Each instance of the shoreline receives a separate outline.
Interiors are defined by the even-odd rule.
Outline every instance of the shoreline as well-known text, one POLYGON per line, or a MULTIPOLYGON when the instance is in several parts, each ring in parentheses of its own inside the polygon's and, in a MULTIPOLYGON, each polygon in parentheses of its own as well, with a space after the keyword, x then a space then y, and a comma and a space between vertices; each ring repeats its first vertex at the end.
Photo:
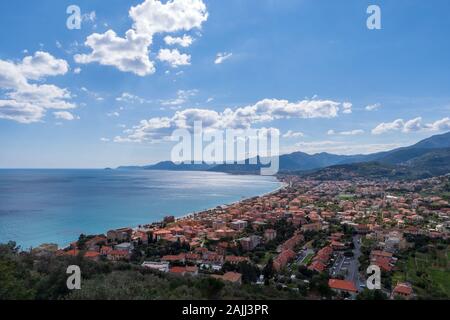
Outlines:
POLYGON ((214 207, 199 211, 193 212, 188 213, 179 217, 175 217, 175 222, 182 221, 191 218, 195 217, 196 214, 198 214, 209 211, 214 210, 218 207, 229 207, 235 205, 253 198, 259 198, 267 196, 275 193, 287 187, 288 185, 287 183, 280 181, 277 177, 277 180, 281 185, 277 188, 275 190, 260 194, 255 196, 244 198, 228 204, 224 204, 220 205, 214 207))

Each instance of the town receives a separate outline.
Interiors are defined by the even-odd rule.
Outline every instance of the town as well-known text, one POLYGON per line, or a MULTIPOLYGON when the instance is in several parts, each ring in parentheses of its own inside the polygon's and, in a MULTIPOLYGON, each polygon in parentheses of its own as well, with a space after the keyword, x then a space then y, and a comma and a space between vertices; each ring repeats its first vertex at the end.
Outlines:
POLYGON ((376 297, 390 299, 449 298, 448 246, 450 221, 449 193, 450 189, 450 175, 411 181, 370 180, 364 179, 321 181, 289 175, 278 177, 286 185, 273 193, 179 218, 168 216, 163 221, 133 228, 127 227, 108 231, 105 235, 82 236, 67 248, 59 249, 52 245, 43 245, 32 250, 36 254, 51 253, 57 256, 80 256, 95 261, 127 262, 155 272, 173 274, 182 277, 208 277, 236 285, 273 286, 280 290, 293 291, 309 299, 367 299, 376 297), (366 289, 367 269, 369 265, 378 266, 381 271, 381 290, 366 289))

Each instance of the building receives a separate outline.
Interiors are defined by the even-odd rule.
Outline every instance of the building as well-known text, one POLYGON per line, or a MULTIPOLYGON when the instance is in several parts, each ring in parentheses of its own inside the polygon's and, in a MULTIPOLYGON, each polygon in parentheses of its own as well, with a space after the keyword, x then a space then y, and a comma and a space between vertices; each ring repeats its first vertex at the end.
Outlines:
POLYGON ((130 241, 131 239, 132 233, 132 229, 130 228, 122 228, 114 230, 109 230, 107 233, 107 240, 111 242, 121 242, 130 241))
POLYGON ((396 286, 392 292, 391 297, 393 299, 397 297, 400 297, 406 299, 410 299, 412 296, 413 295, 413 291, 412 286, 408 283, 402 283, 398 282, 396 286))
POLYGON ((243 230, 247 227, 248 223, 247 221, 243 220, 237 220, 230 223, 230 227, 235 230, 239 231, 243 230))
POLYGON ((169 263, 167 262, 162 262, 144 261, 141 266, 145 268, 146 268, 159 271, 161 272, 165 272, 165 273, 169 272, 169 263))
POLYGON ((287 249, 283 251, 274 259, 273 264, 273 266, 276 271, 279 271, 286 266, 288 262, 294 259, 296 255, 295 252, 290 249, 287 249))
POLYGON ((329 280, 328 284, 331 289, 338 293, 348 293, 352 295, 356 294, 357 293, 357 289, 354 283, 350 281, 337 279, 329 279, 329 280))
POLYGON ((277 235, 276 230, 272 229, 266 229, 264 233, 264 237, 267 241, 271 241, 275 239, 277 235))
POLYGON ((261 237, 259 236, 253 235, 248 237, 240 239, 240 243, 244 251, 251 251, 261 243, 261 237))

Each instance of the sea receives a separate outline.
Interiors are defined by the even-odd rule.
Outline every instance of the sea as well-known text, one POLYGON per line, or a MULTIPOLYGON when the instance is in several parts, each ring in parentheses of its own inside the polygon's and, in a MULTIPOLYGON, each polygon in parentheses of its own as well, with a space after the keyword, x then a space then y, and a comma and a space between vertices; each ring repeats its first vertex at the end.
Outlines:
POLYGON ((281 187, 281 183, 274 177, 250 175, 232 175, 223 173, 135 170, 80 170, 1 169, 0 174, 0 243, 14 241, 24 249, 35 247, 43 243, 55 243, 62 247, 77 239, 80 234, 98 234, 105 233, 110 229, 124 227, 135 227, 139 225, 160 221, 166 216, 173 215, 177 217, 271 192, 281 187))

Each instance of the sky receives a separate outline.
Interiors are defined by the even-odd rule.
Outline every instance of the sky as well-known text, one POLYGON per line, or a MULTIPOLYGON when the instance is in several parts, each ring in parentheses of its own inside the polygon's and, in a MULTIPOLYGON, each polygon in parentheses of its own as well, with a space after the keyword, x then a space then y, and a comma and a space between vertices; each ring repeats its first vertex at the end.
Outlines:
POLYGON ((356 0, 337 1, 321 0, 162 0, 110 1, 92 0, 18 0, 0 2, 0 168, 95 168, 148 164, 169 159, 173 143, 167 139, 173 131, 180 128, 190 129, 196 120, 211 130, 262 128, 274 128, 280 132, 280 153, 300 151, 309 153, 326 152, 341 154, 369 153, 409 145, 429 136, 450 130, 450 18, 450 2, 446 0, 425 1, 421 0, 372 1, 356 0), (381 13, 381 29, 368 29, 368 5, 377 5, 381 13), (66 13, 71 4, 81 9, 80 29, 67 28, 72 12, 66 13))

